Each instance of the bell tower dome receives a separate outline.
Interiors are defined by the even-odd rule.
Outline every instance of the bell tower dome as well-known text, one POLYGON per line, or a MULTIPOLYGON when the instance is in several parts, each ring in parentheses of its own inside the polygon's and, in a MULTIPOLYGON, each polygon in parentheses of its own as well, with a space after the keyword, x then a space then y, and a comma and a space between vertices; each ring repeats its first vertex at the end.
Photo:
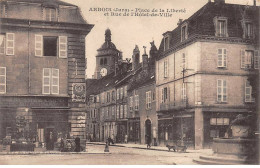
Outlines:
POLYGON ((94 75, 96 79, 99 79, 105 76, 110 74, 115 71, 115 65, 119 58, 120 52, 116 47, 114 43, 112 42, 111 37, 111 31, 109 28, 105 30, 105 41, 102 45, 97 51, 98 52, 96 56, 96 66, 95 75, 94 75))

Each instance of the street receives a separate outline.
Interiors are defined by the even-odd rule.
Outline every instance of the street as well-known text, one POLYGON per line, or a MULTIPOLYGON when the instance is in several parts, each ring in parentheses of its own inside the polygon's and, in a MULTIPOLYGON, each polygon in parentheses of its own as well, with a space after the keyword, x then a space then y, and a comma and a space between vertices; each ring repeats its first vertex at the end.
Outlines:
POLYGON ((111 146, 109 147, 110 153, 105 154, 99 153, 104 151, 104 145, 88 145, 88 152, 91 154, 58 154, 26 155, 0 155, 0 164, 3 165, 163 165, 184 164, 188 165, 193 164, 192 159, 198 157, 199 157, 199 153, 190 152, 186 153, 182 153, 162 151, 150 150, 129 148, 123 147, 111 146))

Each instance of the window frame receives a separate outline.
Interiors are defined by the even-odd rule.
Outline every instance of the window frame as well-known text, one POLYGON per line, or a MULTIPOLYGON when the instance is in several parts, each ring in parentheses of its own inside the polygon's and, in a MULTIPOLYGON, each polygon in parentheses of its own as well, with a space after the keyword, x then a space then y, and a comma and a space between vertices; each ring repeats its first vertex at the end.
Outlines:
POLYGON ((5 46, 6 52, 5 50, 6 55, 11 56, 11 55, 15 55, 15 34, 13 33, 6 33, 6 42, 5 46), (10 40, 9 37, 10 35, 13 36, 13 39, 10 40), (10 47, 8 42, 12 42, 12 46, 10 47), (12 52, 11 53, 7 52, 10 51, 7 49, 11 49, 12 52))
POLYGON ((255 102, 255 100, 252 96, 252 87, 247 79, 245 82, 245 101, 246 103, 250 103, 255 102), (249 93, 247 93, 247 89, 249 89, 249 93), (249 99, 246 97, 249 96, 249 99))
POLYGON ((215 32, 215 36, 218 37, 229 37, 228 32, 228 19, 225 17, 220 17, 216 16, 213 20, 214 20, 215 32), (224 27, 223 31, 224 29, 224 34, 221 34, 221 25, 218 23, 222 22, 224 23, 224 27))
POLYGON ((227 80, 219 79, 217 81, 217 102, 222 103, 226 103, 227 101, 228 96, 227 91, 227 80), (219 94, 219 90, 220 88, 220 92, 219 94), (220 87, 219 85, 220 82, 220 87), (219 98, 220 95, 220 100, 219 98), (225 99, 223 98, 226 97, 225 99), (225 87, 224 85, 225 83, 225 87), (225 89, 225 93, 224 91, 225 89))
POLYGON ((60 91, 59 90, 60 85, 59 82, 60 75, 59 74, 59 69, 51 68, 43 68, 42 81, 42 94, 45 95, 58 95, 60 91), (44 80, 46 80, 44 79, 48 77, 49 79, 49 84, 45 84, 44 80), (49 76, 45 76, 44 72, 46 71, 44 70, 48 70, 49 72, 49 76), (55 76, 53 75, 55 74, 53 74, 56 69, 58 73, 57 74, 59 75, 55 76), (45 92, 44 86, 45 87, 49 87, 48 92, 45 92), (57 83, 58 84, 54 84, 53 82, 55 78, 56 79, 58 80, 57 83), (57 92, 54 92, 54 91, 53 87, 57 87, 57 92))
POLYGON ((4 75, 1 75, 0 73, 0 77, 3 76, 5 81, 4 84, 1 84, 0 82, 0 87, 1 85, 4 86, 4 92, 1 92, 0 90, 0 94, 6 94, 6 89, 7 91, 6 87, 7 88, 6 84, 7 85, 6 77, 7 79, 6 74, 7 74, 6 71, 6 67, 0 67, 0 69, 4 69, 4 75))
POLYGON ((227 66, 227 49, 225 48, 219 48, 217 51, 217 57, 218 55, 217 60, 217 67, 220 68, 226 68, 227 66), (220 50, 221 52, 222 53, 219 52, 220 50), (221 65, 220 63, 221 61, 221 65))
POLYGON ((57 9, 55 8, 49 7, 45 7, 45 16, 44 17, 45 21, 48 21, 53 22, 57 21, 58 16, 57 15, 57 9), (53 11, 54 17, 52 21, 52 14, 51 16, 52 12, 53 10, 54 12, 53 11), (49 16, 49 18, 47 18, 47 17, 47 12, 49 16), (49 13, 48 11, 49 9, 49 13))
POLYGON ((188 39, 188 23, 187 22, 183 24, 182 23, 181 30, 181 42, 186 41, 184 40, 188 39))
POLYGON ((146 94, 146 109, 150 109, 151 107, 151 102, 152 98, 151 95, 151 91, 147 91, 146 94))

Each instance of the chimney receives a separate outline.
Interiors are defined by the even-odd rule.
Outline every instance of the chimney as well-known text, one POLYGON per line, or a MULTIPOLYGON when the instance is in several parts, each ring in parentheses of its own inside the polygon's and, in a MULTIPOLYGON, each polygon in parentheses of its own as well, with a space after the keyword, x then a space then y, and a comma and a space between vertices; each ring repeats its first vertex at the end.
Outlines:
POLYGON ((157 56, 158 52, 157 48, 154 43, 154 41, 150 42, 151 46, 150 51, 150 62, 151 60, 150 64, 153 64, 151 65, 155 64, 155 60, 157 56))
POLYGON ((183 19, 179 19, 178 23, 177 24, 178 26, 182 23, 183 19))
POLYGON ((254 6, 256 6, 256 0, 254 0, 254 6))
POLYGON ((142 55, 142 59, 143 63, 142 61, 143 70, 147 71, 148 69, 148 55, 146 53, 146 48, 147 47, 143 46, 144 50, 144 54, 142 55))
POLYGON ((132 69, 133 71, 137 69, 140 61, 140 52, 138 47, 136 44, 134 51, 133 49, 133 52, 132 61, 133 59, 132 64, 132 69))
POLYGON ((215 3, 221 4, 221 3, 225 4, 225 0, 215 0, 215 3))

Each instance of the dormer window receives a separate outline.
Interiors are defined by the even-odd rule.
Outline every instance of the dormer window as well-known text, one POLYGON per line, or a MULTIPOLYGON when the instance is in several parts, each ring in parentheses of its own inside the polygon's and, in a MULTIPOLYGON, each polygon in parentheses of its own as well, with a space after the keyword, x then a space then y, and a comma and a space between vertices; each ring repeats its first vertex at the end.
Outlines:
POLYGON ((227 18, 223 17, 215 17, 214 20, 215 32, 215 36, 220 37, 228 37, 227 24, 227 18))
POLYGON ((168 50, 169 48, 169 37, 168 36, 164 38, 164 51, 168 50))
POLYGON ((45 8, 45 20, 48 21, 57 21, 57 17, 56 10, 55 8, 45 8))
POLYGON ((187 39, 188 37, 188 33, 187 29, 188 31, 188 27, 187 23, 186 23, 182 25, 181 30, 181 41, 183 41, 187 39))
POLYGON ((254 37, 253 26, 253 25, 252 21, 248 20, 244 20, 242 21, 243 33, 243 38, 245 38, 250 39, 254 37))

